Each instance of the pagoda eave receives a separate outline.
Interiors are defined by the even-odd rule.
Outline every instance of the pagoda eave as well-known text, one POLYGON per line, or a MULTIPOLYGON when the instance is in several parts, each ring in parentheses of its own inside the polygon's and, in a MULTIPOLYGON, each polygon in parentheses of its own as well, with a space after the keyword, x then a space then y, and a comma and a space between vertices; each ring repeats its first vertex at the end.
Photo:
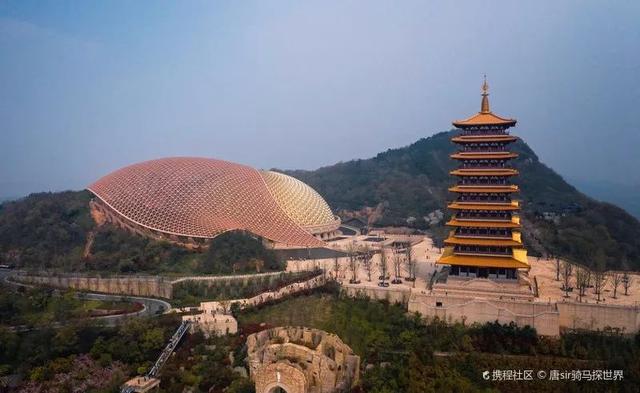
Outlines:
POLYGON ((515 211, 519 210, 519 204, 516 202, 506 204, 504 203, 500 204, 496 203, 493 204, 489 203, 468 203, 454 202, 450 204, 449 203, 448 208, 454 210, 466 210, 497 211, 515 211))
POLYGON ((470 238, 450 237, 446 239, 445 238, 444 243, 448 245, 463 245, 476 246, 499 247, 522 247, 523 243, 512 239, 494 239, 480 238, 482 239, 474 238, 470 238))
POLYGON ((449 221, 444 225, 455 227, 460 227, 483 228, 520 228, 521 226, 519 222, 511 221, 505 221, 471 220, 467 220, 453 219, 449 221))
POLYGON ((519 192, 519 187, 514 185, 508 186, 489 186, 483 185, 481 186, 454 186, 449 188, 449 192, 460 193, 514 193, 519 192))
POLYGON ((521 261, 512 257, 501 257, 479 256, 470 256, 453 254, 451 255, 441 257, 436 263, 440 264, 469 266, 497 268, 505 268, 526 269, 530 268, 529 264, 521 261))
POLYGON ((503 127, 510 127, 514 126, 518 122, 514 119, 509 119, 498 116, 489 111, 485 112, 481 111, 474 115, 469 118, 452 122, 452 125, 459 128, 486 127, 494 126, 503 127))
POLYGON ((480 152, 468 153, 458 152, 450 155, 450 158, 458 160, 471 160, 494 159, 510 159, 517 158, 518 154, 510 152, 501 153, 491 152, 480 152))
POLYGON ((518 171, 514 169, 457 169, 449 172, 451 175, 458 176, 518 176, 518 171))

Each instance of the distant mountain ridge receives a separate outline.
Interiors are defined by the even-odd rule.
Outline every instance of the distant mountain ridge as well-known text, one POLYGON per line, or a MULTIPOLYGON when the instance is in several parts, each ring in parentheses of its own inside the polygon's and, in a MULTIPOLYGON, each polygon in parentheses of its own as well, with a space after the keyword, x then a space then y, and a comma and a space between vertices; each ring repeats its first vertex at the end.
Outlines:
MULTIPOLYGON (((447 190, 454 180, 448 173, 457 164, 448 157, 456 148, 450 139, 456 131, 440 132, 402 148, 390 149, 371 158, 348 161, 310 171, 294 170, 285 172, 314 187, 335 210, 356 211, 368 207, 380 212, 375 225, 405 225, 431 230, 439 241, 447 231, 442 224, 430 225, 425 217, 438 209, 446 213, 446 203, 454 197, 447 190)), ((521 172, 515 181, 522 189, 518 197, 523 205, 524 239, 532 255, 555 254, 592 266, 603 265, 619 269, 627 265, 640 269, 640 222, 621 208, 589 198, 564 180, 561 176, 539 161, 537 156, 527 144, 520 140, 511 146, 520 155, 512 164, 521 172)))
POLYGON ((621 207, 640 220, 640 184, 622 184, 605 181, 595 181, 579 179, 573 180, 570 181, 580 190, 591 197, 598 200, 612 203, 621 207))

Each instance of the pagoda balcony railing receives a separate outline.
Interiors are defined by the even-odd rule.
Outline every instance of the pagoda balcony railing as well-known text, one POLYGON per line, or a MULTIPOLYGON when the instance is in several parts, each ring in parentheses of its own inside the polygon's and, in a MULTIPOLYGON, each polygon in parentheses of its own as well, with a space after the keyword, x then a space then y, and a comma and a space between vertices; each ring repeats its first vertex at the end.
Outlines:
POLYGON ((462 152, 466 153, 471 152, 503 152, 507 151, 507 149, 503 147, 504 148, 492 148, 472 147, 465 147, 458 152, 462 152))
POLYGON ((500 180, 482 181, 484 182, 470 180, 468 179, 464 179, 458 182, 457 181, 457 185, 474 185, 481 186, 485 185, 489 186, 494 185, 505 185, 510 184, 505 180, 500 180))
POLYGON ((466 196, 461 196, 454 202, 471 203, 481 203, 496 204, 500 204, 511 203, 512 201, 511 199, 507 198, 492 198, 494 199, 486 198, 470 198, 466 196))
POLYGON ((460 255, 486 256, 501 256, 508 257, 512 255, 512 252, 509 250, 505 252, 501 252, 481 251, 462 251, 456 250, 454 249, 455 254, 460 255))
POLYGON ((456 203, 460 203, 464 205, 476 205, 480 204, 497 205, 503 205, 508 204, 512 206, 520 206, 520 200, 518 199, 503 198, 497 199, 490 199, 486 197, 480 200, 476 198, 477 199, 464 199, 462 196, 454 200, 448 200, 446 204, 456 203))
POLYGON ((512 169, 514 168, 508 165, 507 165, 502 162, 497 162, 493 165, 477 164, 470 164, 468 160, 465 163, 459 166, 458 165, 458 169, 512 169))
POLYGON ((463 238, 483 238, 501 240, 510 240, 514 237, 511 233, 505 234, 481 234, 459 233, 454 233, 455 238, 456 237, 463 238))
POLYGON ((502 135, 509 134, 509 132, 503 128, 491 127, 487 127, 479 128, 475 127, 473 128, 469 128, 461 130, 461 135, 502 135))
POLYGON ((500 217, 496 216, 475 216, 477 215, 471 216, 466 216, 456 215, 456 218, 460 220, 467 221, 478 221, 507 222, 511 222, 513 217, 509 216, 500 217))

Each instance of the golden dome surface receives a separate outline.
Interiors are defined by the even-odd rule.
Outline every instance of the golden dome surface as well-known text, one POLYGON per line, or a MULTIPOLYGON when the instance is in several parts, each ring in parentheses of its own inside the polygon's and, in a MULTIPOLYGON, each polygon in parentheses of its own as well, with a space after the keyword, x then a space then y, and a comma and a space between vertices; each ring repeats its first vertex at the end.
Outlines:
POLYGON ((339 220, 333 214, 329 206, 323 198, 312 188, 300 180, 284 174, 272 171, 262 171, 261 174, 265 181, 269 190, 280 207, 299 225, 313 233, 320 232, 326 232, 322 229, 326 226, 335 226, 335 230, 339 224, 339 220))

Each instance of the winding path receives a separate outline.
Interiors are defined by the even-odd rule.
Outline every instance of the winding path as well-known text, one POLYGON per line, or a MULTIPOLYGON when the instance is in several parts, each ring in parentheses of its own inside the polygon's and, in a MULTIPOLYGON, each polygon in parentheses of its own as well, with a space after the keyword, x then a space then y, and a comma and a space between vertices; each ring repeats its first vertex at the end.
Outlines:
MULTIPOLYGON (((168 312, 172 309, 171 305, 167 302, 161 299, 121 295, 106 294, 86 292, 79 292, 78 297, 83 299, 100 300, 137 302, 143 304, 144 309, 124 314, 110 315, 93 317, 89 318, 93 320, 98 320, 108 325, 114 325, 127 318, 136 317, 152 316, 168 312)), ((30 288, 35 286, 16 282, 9 278, 19 271, 0 269, 0 280, 6 284, 12 286, 26 287, 30 288)))

